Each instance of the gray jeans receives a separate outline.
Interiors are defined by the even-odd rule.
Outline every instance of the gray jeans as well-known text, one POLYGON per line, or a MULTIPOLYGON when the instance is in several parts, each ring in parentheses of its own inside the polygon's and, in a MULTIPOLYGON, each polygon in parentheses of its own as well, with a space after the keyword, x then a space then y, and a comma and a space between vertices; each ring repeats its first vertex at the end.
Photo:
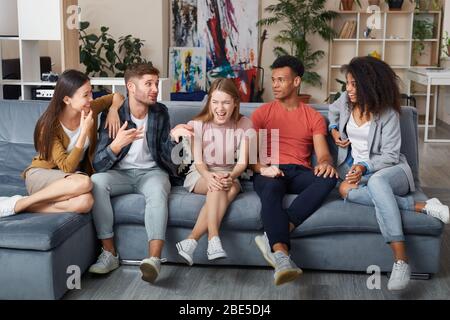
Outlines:
POLYGON ((165 240, 165 236, 168 214, 168 198, 171 186, 168 175, 166 172, 158 168, 151 169, 138 169, 116 170, 110 170, 104 173, 97 173, 92 176, 93 187, 94 205, 92 211, 95 226, 97 231, 97 235, 99 239, 108 239, 114 236, 113 228, 114 220, 114 215, 110 197, 126 194, 139 193, 145 197, 145 226, 149 240, 165 240))
POLYGON ((397 166, 392 166, 378 171, 375 173, 364 176, 358 188, 350 190, 346 200, 356 203, 375 207, 376 216, 381 232, 387 243, 405 240, 403 232, 400 209, 414 211, 414 200, 412 195, 408 195, 409 191, 409 184, 407 176, 401 167, 397 166))

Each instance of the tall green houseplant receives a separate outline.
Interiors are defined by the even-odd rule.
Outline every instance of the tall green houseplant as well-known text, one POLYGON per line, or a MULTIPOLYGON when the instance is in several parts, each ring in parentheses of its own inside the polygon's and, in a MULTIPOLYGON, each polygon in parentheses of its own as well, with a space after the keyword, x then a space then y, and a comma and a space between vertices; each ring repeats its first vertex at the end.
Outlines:
POLYGON ((311 71, 324 56, 325 52, 321 50, 315 50, 308 41, 308 37, 317 34, 327 41, 333 39, 336 35, 335 31, 330 27, 330 21, 338 16, 337 12, 325 9, 326 0, 281 0, 276 4, 268 6, 264 10, 273 16, 257 21, 259 26, 269 26, 283 23, 286 28, 280 31, 280 33, 273 39, 282 45, 288 45, 288 50, 279 45, 273 49, 276 56, 288 55, 293 55, 302 61, 305 67, 305 73, 301 80, 313 86, 321 86, 322 84, 320 75, 318 73, 311 71))
POLYGON ((90 24, 87 20, 80 22, 80 31, 79 35, 80 43, 79 49, 80 51, 80 62, 86 66, 86 75, 93 76, 107 77, 111 74, 117 77, 123 77, 127 66, 133 63, 147 63, 151 64, 151 62, 142 57, 141 49, 144 45, 144 41, 131 35, 121 36, 117 42, 108 32, 110 28, 102 26, 100 30, 100 35, 86 32, 90 24))

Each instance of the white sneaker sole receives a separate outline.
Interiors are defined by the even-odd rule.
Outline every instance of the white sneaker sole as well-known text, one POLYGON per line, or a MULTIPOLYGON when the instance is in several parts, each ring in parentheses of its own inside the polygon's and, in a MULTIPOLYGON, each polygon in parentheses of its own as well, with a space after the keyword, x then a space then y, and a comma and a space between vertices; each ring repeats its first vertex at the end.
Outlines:
POLYGON ((407 288, 407 287, 409 283, 409 280, 408 283, 404 284, 400 286, 393 286, 388 284, 387 288, 388 288, 389 291, 401 291, 407 288))
POLYGON ((258 248, 262 254, 264 258, 268 263, 268 264, 274 268, 275 268, 275 264, 273 260, 269 257, 263 236, 256 236, 255 238, 255 242, 258 248))
POLYGON ((227 258, 227 254, 224 252, 221 252, 212 254, 207 253, 208 259, 209 260, 213 260, 227 258))
POLYGON ((159 275, 158 272, 155 267, 148 263, 143 263, 140 265, 140 269, 142 273, 142 280, 150 283, 154 283, 158 276, 159 275))
POLYGON ((119 265, 117 265, 112 268, 108 269, 104 269, 91 266, 89 269, 89 273, 98 274, 107 274, 119 268, 119 265))
POLYGON ((283 271, 282 271, 277 274, 274 275, 274 284, 278 286, 295 280, 303 273, 301 269, 288 269, 283 271))
POLYGON ((177 242, 176 247, 178 251, 178 254, 182 257, 189 266, 192 266, 193 264, 193 260, 184 250, 183 252, 182 246, 178 243, 177 242))

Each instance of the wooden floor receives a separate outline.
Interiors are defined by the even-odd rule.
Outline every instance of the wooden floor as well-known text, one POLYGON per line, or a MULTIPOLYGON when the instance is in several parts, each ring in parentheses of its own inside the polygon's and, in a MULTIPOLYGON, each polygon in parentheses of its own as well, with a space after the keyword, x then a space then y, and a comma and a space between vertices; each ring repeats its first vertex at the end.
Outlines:
MULTIPOLYGON (((159 279, 155 285, 151 285, 141 280, 139 268, 134 266, 123 266, 109 275, 101 277, 93 276, 87 273, 83 276, 81 284, 82 289, 68 292, 63 299, 142 299, 189 300, 194 299, 217 300, 223 299, 256 300, 341 299, 446 299, 450 299, 450 226, 447 225, 443 240, 440 272, 428 280, 412 280, 408 289, 401 293, 393 294, 386 289, 387 279, 386 275, 381 276, 381 289, 368 290, 366 283, 369 275, 362 273, 311 271, 306 270, 300 279, 293 283, 278 287, 273 285, 273 268, 244 268, 188 266, 172 264, 164 264, 159 279)), ((420 129, 420 178, 425 191, 430 197, 436 196, 450 206, 450 144, 423 144, 423 129, 420 129)), ((438 134, 450 138, 450 126, 438 127, 438 134)))

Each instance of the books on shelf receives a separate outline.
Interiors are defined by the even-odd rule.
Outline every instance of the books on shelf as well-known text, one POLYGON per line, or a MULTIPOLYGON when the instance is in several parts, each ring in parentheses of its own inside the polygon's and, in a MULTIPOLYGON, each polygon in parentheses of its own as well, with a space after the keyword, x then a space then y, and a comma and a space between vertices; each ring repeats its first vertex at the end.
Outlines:
POLYGON ((356 37, 357 22, 354 20, 349 20, 345 22, 341 29, 339 36, 340 39, 351 39, 356 37))

